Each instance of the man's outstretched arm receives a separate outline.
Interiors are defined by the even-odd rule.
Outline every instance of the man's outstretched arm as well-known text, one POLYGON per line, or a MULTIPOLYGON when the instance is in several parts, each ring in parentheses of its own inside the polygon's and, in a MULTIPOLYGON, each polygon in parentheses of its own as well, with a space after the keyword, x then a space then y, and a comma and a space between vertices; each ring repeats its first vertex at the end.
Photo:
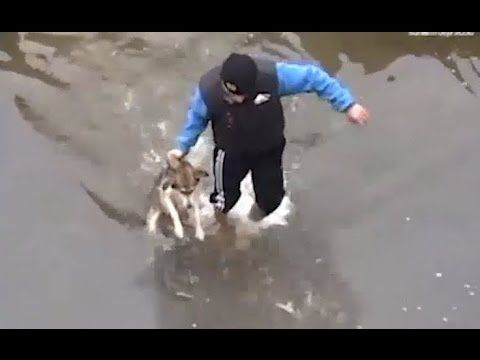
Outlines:
POLYGON ((188 153, 191 147, 193 147, 197 142, 199 137, 205 130, 208 124, 207 111, 207 107, 202 98, 200 91, 197 86, 190 101, 189 109, 187 113, 185 122, 182 130, 180 134, 176 139, 177 145, 177 149, 183 154, 176 154, 180 157, 188 153))
POLYGON ((369 115, 366 109, 357 103, 352 93, 335 78, 331 76, 318 65, 310 64, 296 64, 292 63, 278 62, 276 66, 279 83, 279 95, 285 96, 303 93, 316 93, 319 97, 328 101, 334 109, 340 112, 346 112, 350 121, 364 124, 368 119, 369 115))

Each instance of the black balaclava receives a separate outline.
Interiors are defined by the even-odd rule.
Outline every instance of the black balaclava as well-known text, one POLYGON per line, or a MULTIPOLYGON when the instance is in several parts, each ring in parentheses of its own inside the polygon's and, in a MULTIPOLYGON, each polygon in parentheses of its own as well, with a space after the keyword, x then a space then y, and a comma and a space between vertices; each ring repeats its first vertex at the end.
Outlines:
POLYGON ((226 85, 229 91, 237 95, 253 95, 255 91, 258 69, 253 59, 248 55, 233 53, 223 63, 220 76, 222 80, 226 85))

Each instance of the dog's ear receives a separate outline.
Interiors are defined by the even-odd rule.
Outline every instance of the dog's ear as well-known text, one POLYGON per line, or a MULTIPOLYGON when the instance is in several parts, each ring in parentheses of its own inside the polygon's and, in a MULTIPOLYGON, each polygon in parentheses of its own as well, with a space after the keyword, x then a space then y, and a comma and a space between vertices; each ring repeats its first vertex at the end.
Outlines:
POLYGON ((198 179, 205 177, 209 177, 209 173, 205 170, 200 168, 196 168, 198 169, 195 169, 195 177, 198 179))

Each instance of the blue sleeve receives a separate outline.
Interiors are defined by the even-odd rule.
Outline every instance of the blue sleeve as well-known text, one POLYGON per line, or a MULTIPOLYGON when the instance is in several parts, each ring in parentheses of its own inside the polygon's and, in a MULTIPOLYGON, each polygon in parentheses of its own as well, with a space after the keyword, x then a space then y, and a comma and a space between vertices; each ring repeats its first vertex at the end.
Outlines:
POLYGON ((298 64, 279 62, 276 65, 277 74, 279 82, 279 90, 280 96, 292 95, 302 93, 309 93, 314 92, 323 99, 328 100, 334 109, 341 112, 346 111, 349 107, 355 103, 355 99, 349 90, 342 84, 336 78, 332 77, 319 66, 312 64, 298 64))
POLYGON ((207 112, 207 108, 202 98, 199 88, 197 87, 192 98, 190 100, 189 108, 183 128, 180 134, 176 139, 178 148, 184 152, 188 152, 197 142, 200 135, 206 128, 208 124, 207 112))

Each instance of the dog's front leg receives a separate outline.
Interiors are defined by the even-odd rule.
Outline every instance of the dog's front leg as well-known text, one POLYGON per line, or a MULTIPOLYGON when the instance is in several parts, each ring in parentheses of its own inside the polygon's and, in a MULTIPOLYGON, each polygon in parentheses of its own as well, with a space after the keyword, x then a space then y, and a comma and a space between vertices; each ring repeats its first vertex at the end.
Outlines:
POLYGON ((158 219, 160 214, 160 212, 158 209, 150 208, 147 215, 147 227, 148 231, 151 235, 155 235, 156 234, 157 224, 158 219))
POLYGON ((184 230, 180 220, 179 215, 170 197, 171 196, 166 195, 163 200, 164 204, 170 215, 173 222, 175 235, 180 239, 184 237, 184 230))
POLYGON ((151 256, 147 258, 147 265, 149 266, 153 264, 155 260, 155 254, 156 242, 155 238, 157 230, 157 222, 160 214, 160 210, 155 208, 150 208, 147 215, 147 229, 150 235, 149 240, 151 248, 150 250, 151 256))
POLYGON ((193 207, 195 222, 195 237, 201 241, 204 241, 205 236, 204 231, 201 224, 200 213, 200 211, 199 206, 197 201, 194 201, 192 205, 193 207))

